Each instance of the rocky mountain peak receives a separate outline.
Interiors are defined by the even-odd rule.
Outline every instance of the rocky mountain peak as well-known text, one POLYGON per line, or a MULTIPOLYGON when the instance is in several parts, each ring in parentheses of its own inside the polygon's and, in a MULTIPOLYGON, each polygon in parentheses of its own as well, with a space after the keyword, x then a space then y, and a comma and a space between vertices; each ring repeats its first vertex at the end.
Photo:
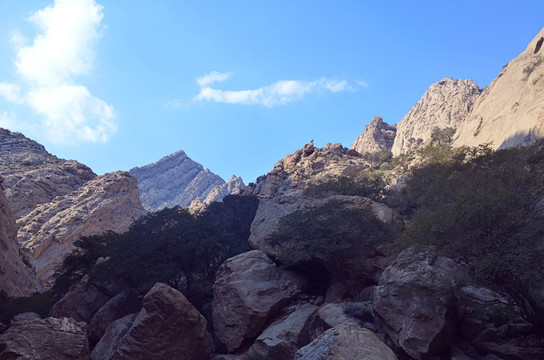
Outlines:
POLYGON ((409 152, 423 146, 429 145, 432 131, 436 127, 443 129, 447 127, 458 128, 465 122, 481 92, 477 84, 471 80, 457 80, 450 78, 443 78, 443 79, 431 85, 426 91, 420 100, 412 107, 404 118, 396 125, 397 131, 396 136, 391 151, 396 156, 400 154, 409 152))
POLYGON ((492 143, 495 148, 512 146, 529 143, 544 136, 544 51, 541 46, 544 41, 544 29, 542 29, 521 54, 504 66, 498 75, 477 100, 472 111, 465 124, 458 131, 454 146, 460 146, 464 145, 473 146, 484 143, 492 143))
POLYGON ((363 133, 357 138, 350 148, 362 154, 367 153, 383 152, 387 153, 390 152, 394 142, 396 133, 396 127, 388 124, 383 121, 382 117, 375 116, 367 126, 365 126, 363 133))

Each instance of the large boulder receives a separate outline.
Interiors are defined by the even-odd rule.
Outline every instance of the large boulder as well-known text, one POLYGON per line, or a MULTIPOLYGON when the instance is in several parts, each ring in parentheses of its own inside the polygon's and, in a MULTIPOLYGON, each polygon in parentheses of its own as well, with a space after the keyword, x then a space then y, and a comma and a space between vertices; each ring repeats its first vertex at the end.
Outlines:
POLYGON ((91 352, 90 360, 108 360, 112 355, 119 343, 132 326, 137 315, 138 314, 129 314, 114 321, 106 328, 102 337, 91 352))
POLYGON ((376 217, 385 223, 390 224, 396 224, 400 228, 404 227, 404 222, 400 214, 383 204, 374 201, 368 198, 358 196, 336 195, 317 198, 307 198, 293 194, 293 196, 285 197, 280 201, 272 200, 261 200, 253 222, 251 226, 251 233, 248 240, 251 247, 264 252, 269 256, 275 258, 289 244, 282 244, 282 248, 274 247, 268 243, 268 239, 277 228, 281 218, 294 212, 300 210, 305 210, 323 205, 331 201, 342 201, 347 203, 349 207, 364 209, 371 211, 376 217))
POLYGON ((450 343, 455 330, 458 312, 454 290, 455 286, 454 279, 462 273, 460 266, 452 260, 447 258, 434 256, 429 253, 415 254, 409 249, 400 254, 394 262, 383 272, 379 285, 375 290, 373 306, 374 312, 395 344, 399 346, 413 358, 420 359, 434 354, 446 348, 450 343))
POLYGON ((281 313, 259 336, 249 351, 250 357, 280 360, 290 360, 294 358, 295 354, 299 348, 307 344, 314 338, 323 331, 315 317, 315 315, 319 307, 309 303, 290 306, 281 313))
POLYGON ((49 313, 50 317, 60 318, 67 317, 74 319, 79 322, 89 323, 94 315, 111 297, 93 285, 88 287, 82 282, 62 297, 59 301, 54 304, 49 313))
POLYGON ((241 346, 244 340, 253 338, 261 332, 267 322, 273 317, 296 296, 300 293, 305 285, 305 281, 301 276, 289 271, 279 269, 269 257, 261 251, 254 250, 249 252, 241 254, 229 259, 218 269, 214 286, 213 315, 213 322, 216 339, 227 351, 231 352, 241 346))
POLYGON ((354 324, 342 324, 328 330, 309 344, 303 347, 296 353, 295 360, 346 360, 361 359, 384 360, 395 360, 397 359, 393 351, 378 339, 374 333, 367 329, 362 328, 354 324))
POLYGON ((13 322, 11 326, 0 336, 0 359, 4 360, 13 359, 46 360, 84 360, 89 359, 89 352, 87 338, 86 324, 68 318, 56 319, 58 318, 34 319, 19 319, 13 322))
POLYGON ((143 307, 135 319, 131 328, 122 339, 109 359, 114 360, 128 359, 133 360, 164 360, 181 358, 189 360, 203 360, 209 358, 212 347, 211 337, 206 330, 207 323, 205 319, 188 301, 182 293, 162 283, 157 283, 145 296, 143 300, 143 307))
POLYGON ((88 328, 89 340, 91 347, 99 341, 103 336, 107 328, 112 322, 125 316, 126 315, 139 312, 140 308, 140 303, 136 295, 127 290, 126 289, 109 300, 95 313, 90 322, 88 328))

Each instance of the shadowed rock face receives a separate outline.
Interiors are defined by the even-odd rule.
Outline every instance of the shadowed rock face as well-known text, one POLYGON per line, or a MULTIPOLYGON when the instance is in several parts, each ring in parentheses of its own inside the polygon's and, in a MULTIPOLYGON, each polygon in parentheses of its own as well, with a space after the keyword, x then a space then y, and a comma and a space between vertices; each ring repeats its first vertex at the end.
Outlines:
POLYGON ((444 78, 429 87, 417 104, 413 106, 405 116, 396 126, 397 130, 395 139, 391 151, 396 156, 430 144, 431 134, 435 127, 442 129, 447 127, 458 128, 462 127, 470 113, 481 92, 477 84, 470 80, 456 80, 449 78, 444 78))
POLYGON ((23 261, 20 247, 16 237, 17 229, 1 184, 0 185, 0 290, 13 297, 28 296, 37 291, 42 290, 34 274, 31 270, 23 261))
POLYGON ((191 159, 181 150, 175 153, 165 157, 155 163, 131 169, 129 173, 138 179, 141 199, 144 207, 149 211, 156 211, 167 207, 182 206, 189 206, 193 200, 197 199, 207 203, 220 200, 227 194, 237 193, 243 184, 240 178, 232 177, 228 184, 221 178, 191 159))

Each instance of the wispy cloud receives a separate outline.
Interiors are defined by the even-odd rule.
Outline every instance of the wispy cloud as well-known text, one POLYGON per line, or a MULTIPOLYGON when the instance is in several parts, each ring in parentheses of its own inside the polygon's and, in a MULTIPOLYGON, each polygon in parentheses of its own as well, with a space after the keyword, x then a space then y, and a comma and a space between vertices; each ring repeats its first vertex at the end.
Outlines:
POLYGON ((198 101, 209 101, 232 104, 257 105, 261 105, 269 107, 286 104, 301 99, 308 94, 328 91, 333 93, 345 91, 356 91, 361 85, 351 85, 345 80, 341 80, 322 78, 313 81, 293 80, 285 80, 279 81, 267 86, 249 90, 224 90, 212 88, 211 84, 227 80, 233 74, 229 73, 212 72, 196 79, 200 87, 200 92, 194 99, 198 101))
POLYGON ((52 141, 62 143, 106 141, 116 129, 115 115, 112 106, 92 95, 86 87, 78 83, 78 77, 87 74, 92 70, 94 55, 93 46, 101 36, 102 29, 103 7, 92 0, 55 0, 54 4, 32 14, 28 20, 36 25, 39 29, 31 44, 17 31, 11 32, 11 42, 16 52, 15 66, 21 83, 0 83, 0 96, 13 103, 25 103, 44 117, 36 126, 52 141))

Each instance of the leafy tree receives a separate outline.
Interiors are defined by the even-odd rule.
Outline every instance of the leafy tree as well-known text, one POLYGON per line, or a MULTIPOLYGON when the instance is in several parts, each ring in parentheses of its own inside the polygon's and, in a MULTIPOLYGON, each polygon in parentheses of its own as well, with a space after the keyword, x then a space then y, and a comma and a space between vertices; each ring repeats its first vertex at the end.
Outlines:
POLYGON ((336 177, 328 180, 323 183, 309 186, 305 191, 305 195, 312 197, 327 196, 332 194, 345 195, 361 196, 370 198, 376 201, 384 201, 388 194, 387 188, 388 184, 387 180, 382 175, 375 172, 366 172, 362 177, 351 178, 343 176, 336 177))
POLYGON ((447 162, 430 164, 413 173, 413 178, 407 188, 407 197, 416 213, 408 229, 399 240, 399 245, 404 248, 411 245, 432 246, 438 253, 463 261, 471 271, 475 280, 506 293, 516 302, 525 318, 544 330, 544 310, 535 295, 542 277, 544 261, 544 184, 542 180, 544 173, 544 148, 542 142, 529 147, 494 151, 484 146, 460 151, 447 162))
POLYGON ((434 127, 431 134, 431 145, 435 144, 442 145, 448 145, 451 143, 454 133, 455 135, 456 130, 455 128, 449 127, 442 129, 438 127, 434 127))
POLYGON ((277 229, 269 238, 269 242, 273 245, 284 249, 278 259, 287 266, 305 266, 311 264, 317 264, 325 267, 332 276, 344 283, 347 289, 356 292, 357 287, 365 268, 363 257, 377 245, 390 241, 393 237, 393 233, 389 226, 378 219, 369 210, 353 207, 347 202, 333 200, 323 205, 306 210, 299 210, 287 215, 281 219, 277 229))

